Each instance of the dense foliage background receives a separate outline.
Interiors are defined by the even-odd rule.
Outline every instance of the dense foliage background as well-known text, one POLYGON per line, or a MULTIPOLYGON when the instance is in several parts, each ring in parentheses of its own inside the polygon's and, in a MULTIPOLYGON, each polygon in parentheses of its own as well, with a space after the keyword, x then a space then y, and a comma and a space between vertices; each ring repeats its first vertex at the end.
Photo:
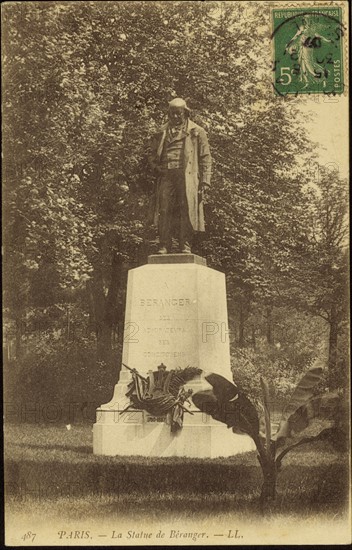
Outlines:
POLYGON ((262 3, 174 2, 25 2, 8 4, 3 11, 4 129, 4 298, 5 314, 6 400, 78 402, 83 411, 87 403, 108 401, 117 376, 123 335, 124 302, 127 270, 145 262, 147 254, 155 250, 155 232, 146 226, 148 204, 154 183, 146 162, 148 138, 165 119, 168 101, 177 95, 188 99, 193 119, 207 129, 214 162, 213 181, 207 204, 208 231, 196 244, 198 253, 206 256, 209 265, 226 272, 234 373, 237 381, 252 392, 259 390, 259 373, 275 382, 283 399, 308 365, 319 364, 326 372, 325 388, 344 390, 347 386, 347 252, 346 239, 347 185, 336 169, 316 165, 314 147, 306 132, 298 98, 274 96, 271 86, 269 9, 262 3))

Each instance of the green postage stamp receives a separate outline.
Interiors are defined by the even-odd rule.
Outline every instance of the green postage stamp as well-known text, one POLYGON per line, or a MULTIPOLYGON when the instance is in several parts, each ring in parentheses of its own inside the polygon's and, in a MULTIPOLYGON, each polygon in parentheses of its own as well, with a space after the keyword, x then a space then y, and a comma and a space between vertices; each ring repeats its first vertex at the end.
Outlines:
POLYGON ((301 7, 272 9, 273 73, 273 85, 277 95, 296 94, 342 94, 344 90, 343 46, 347 37, 343 23, 342 7, 333 5, 324 7, 319 5, 314 7, 301 7))

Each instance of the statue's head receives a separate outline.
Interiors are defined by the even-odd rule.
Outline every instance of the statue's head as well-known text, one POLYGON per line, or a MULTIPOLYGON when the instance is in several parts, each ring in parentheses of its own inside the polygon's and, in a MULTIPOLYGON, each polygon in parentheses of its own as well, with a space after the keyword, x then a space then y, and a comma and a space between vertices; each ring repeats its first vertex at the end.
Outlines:
POLYGON ((169 121, 172 126, 178 126, 182 124, 189 115, 190 111, 185 101, 181 98, 176 98, 169 102, 169 107, 168 111, 169 121))

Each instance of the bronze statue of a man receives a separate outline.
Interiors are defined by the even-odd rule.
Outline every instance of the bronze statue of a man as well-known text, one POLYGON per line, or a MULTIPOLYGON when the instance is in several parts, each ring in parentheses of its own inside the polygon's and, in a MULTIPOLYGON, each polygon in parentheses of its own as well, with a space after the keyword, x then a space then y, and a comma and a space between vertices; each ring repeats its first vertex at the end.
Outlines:
POLYGON ((194 231, 205 231, 204 220, 203 200, 205 187, 210 185, 211 171, 211 156, 206 131, 189 119, 189 110, 184 99, 176 98, 169 103, 168 122, 152 137, 150 163, 158 177, 154 221, 158 228, 160 244, 158 253, 165 254, 171 252, 172 238, 177 238, 179 243, 179 251, 183 253, 191 253, 192 242, 194 231))

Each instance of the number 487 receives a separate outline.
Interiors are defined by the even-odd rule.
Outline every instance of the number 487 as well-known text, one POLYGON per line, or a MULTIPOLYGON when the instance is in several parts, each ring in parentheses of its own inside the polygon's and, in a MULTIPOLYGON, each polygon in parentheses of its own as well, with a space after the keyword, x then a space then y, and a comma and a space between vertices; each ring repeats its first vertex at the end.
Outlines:
POLYGON ((31 539, 31 543, 32 541, 33 543, 36 536, 36 534, 31 532, 32 531, 29 531, 20 538, 24 541, 25 541, 29 539, 31 539))

